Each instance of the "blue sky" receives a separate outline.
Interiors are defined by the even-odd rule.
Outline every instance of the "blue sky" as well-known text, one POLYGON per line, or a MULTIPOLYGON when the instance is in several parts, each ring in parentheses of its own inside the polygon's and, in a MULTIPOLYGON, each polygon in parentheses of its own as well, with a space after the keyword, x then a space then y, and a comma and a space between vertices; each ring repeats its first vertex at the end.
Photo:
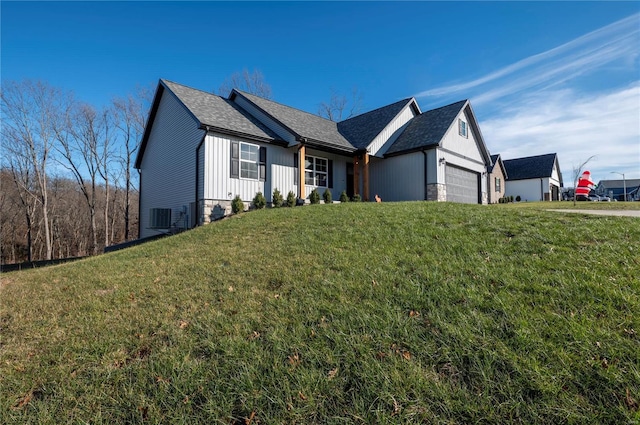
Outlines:
POLYGON ((572 166, 596 154, 588 166, 595 181, 620 177, 610 172, 624 172, 627 178, 640 178, 640 2, 404 2, 251 3, 193 2, 1 2, 1 80, 41 79, 57 87, 73 91, 78 98, 97 105, 107 104, 112 97, 125 95, 139 86, 155 85, 160 77, 204 90, 215 90, 234 71, 259 69, 273 89, 273 100, 316 114, 320 102, 329 100, 331 89, 347 94, 356 87, 364 98, 364 112, 415 95, 423 111, 469 97, 491 153, 501 153, 504 159, 557 152, 567 187, 571 185, 572 166))

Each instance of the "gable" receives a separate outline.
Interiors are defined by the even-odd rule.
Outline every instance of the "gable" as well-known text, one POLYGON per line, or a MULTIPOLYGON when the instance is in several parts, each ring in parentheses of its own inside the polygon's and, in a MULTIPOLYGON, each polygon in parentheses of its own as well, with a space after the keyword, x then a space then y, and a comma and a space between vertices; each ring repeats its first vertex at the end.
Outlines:
POLYGON ((485 163, 481 150, 479 136, 476 132, 475 127, 471 125, 472 119, 464 107, 454 119, 449 128, 443 137, 440 145, 443 149, 454 152, 466 158, 485 163))
MULTIPOLYGON (((394 103, 345 120, 338 123, 338 129, 343 136, 355 147, 359 149, 367 149, 381 133, 405 110, 409 108, 412 117, 420 113, 414 98, 409 98, 394 103)), ((400 126, 405 124, 407 122, 402 122, 400 126)))

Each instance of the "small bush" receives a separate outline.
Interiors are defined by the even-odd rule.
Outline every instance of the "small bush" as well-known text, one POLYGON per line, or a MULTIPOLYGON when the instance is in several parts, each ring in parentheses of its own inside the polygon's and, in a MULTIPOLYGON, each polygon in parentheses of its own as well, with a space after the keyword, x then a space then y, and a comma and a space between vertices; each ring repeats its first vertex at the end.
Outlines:
POLYGON ((521 201, 521 197, 519 194, 518 196, 516 196, 515 200, 517 201, 515 202, 519 202, 521 201))
POLYGON ((296 195, 292 192, 294 191, 289 191, 286 200, 286 205, 289 207, 294 207, 296 204, 296 195))
POLYGON ((237 196, 233 199, 231 204, 233 213, 236 214, 240 213, 244 211, 244 204, 239 195, 235 195, 237 196))
POLYGON ((510 203, 514 202, 514 198, 511 194, 511 196, 509 196, 509 202, 512 202, 510 203))
POLYGON ((319 204, 320 202, 320 195, 317 189, 313 189, 309 196, 310 203, 313 204, 319 204))
POLYGON ((359 194, 355 194, 351 199, 351 202, 361 202, 361 196, 359 194))
POLYGON ((341 203, 348 202, 349 200, 347 193, 343 190, 341 193, 341 194, 339 199, 341 203))
POLYGON ((332 195, 331 191, 327 188, 323 193, 322 197, 326 205, 332 203, 332 195))
POLYGON ((275 188, 272 195, 272 207, 274 208, 278 208, 282 206, 284 201, 283 197, 279 190, 275 188))
POLYGON ((263 194, 259 190, 259 193, 258 191, 253 199, 252 204, 253 205, 255 209, 261 209, 265 208, 266 204, 266 200, 263 194))

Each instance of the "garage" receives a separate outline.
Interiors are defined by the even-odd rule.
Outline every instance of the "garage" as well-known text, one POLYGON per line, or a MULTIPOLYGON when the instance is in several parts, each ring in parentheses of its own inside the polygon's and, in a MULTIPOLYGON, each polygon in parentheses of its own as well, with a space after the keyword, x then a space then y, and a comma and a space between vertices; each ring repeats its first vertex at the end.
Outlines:
POLYGON ((475 204, 479 203, 479 177, 478 173, 472 171, 447 164, 445 170, 446 196, 446 200, 451 202, 466 203, 471 203, 475 204))

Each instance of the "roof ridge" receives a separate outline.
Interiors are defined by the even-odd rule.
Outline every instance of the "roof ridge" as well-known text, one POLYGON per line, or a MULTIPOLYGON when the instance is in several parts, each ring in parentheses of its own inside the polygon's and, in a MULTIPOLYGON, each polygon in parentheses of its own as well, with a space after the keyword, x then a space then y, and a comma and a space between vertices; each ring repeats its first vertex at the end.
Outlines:
POLYGON ((319 115, 318 114, 314 114, 304 110, 290 106, 280 102, 262 97, 236 88, 232 89, 243 95, 247 95, 255 97, 265 101, 270 102, 283 107, 301 112, 320 119, 337 124, 337 122, 330 120, 319 115))
POLYGON ((409 103, 410 101, 414 100, 414 97, 409 97, 411 98, 406 98, 371 110, 348 118, 338 122, 340 123, 344 123, 348 121, 362 116, 368 114, 384 109, 403 102, 405 103, 409 103))
POLYGON ((224 100, 226 100, 226 98, 217 94, 213 93, 200 89, 189 86, 166 79, 161 78, 160 80, 163 82, 168 83, 174 84, 188 89, 206 94, 212 96, 220 98, 224 100))
POLYGON ((459 101, 458 101, 436 108, 428 110, 423 112, 423 114, 426 113, 439 110, 440 109, 442 109, 450 107, 459 103, 465 103, 469 101, 469 99, 464 99, 459 101))

